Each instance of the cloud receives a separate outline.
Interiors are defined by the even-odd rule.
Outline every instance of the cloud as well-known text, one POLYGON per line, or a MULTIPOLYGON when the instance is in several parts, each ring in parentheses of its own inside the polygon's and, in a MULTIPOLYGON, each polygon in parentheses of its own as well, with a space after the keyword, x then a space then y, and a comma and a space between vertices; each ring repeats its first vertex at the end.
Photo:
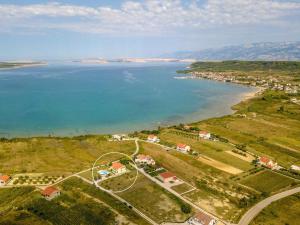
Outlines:
POLYGON ((0 26, 1 30, 15 30, 19 28, 31 30, 37 29, 41 30, 46 29, 59 29, 80 32, 107 34, 123 34, 132 35, 147 34, 153 35, 171 32, 181 32, 185 30, 197 30, 209 27, 224 26, 230 26, 248 24, 272 24, 285 22, 289 22, 288 17, 293 15, 300 16, 300 3, 290 1, 254 0, 209 0, 201 4, 197 1, 169 0, 146 0, 142 2, 132 1, 127 1, 122 4, 120 8, 104 7, 92 7, 58 3, 35 4, 27 5, 0 4, 0 26))

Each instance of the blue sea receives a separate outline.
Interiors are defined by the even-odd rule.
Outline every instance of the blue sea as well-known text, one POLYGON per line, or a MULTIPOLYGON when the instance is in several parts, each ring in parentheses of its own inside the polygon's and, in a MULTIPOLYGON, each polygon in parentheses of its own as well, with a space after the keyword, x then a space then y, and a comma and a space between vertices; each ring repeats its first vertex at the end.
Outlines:
POLYGON ((187 64, 169 63, 154 64, 146 63, 135 64, 131 63, 119 63, 99 65, 70 64, 52 64, 45 66, 5 70, 0 70, 0 136, 5 137, 51 135, 64 135, 68 136, 95 133, 104 133, 127 132, 144 129, 152 129, 161 126, 194 121, 202 119, 231 113, 230 107, 241 100, 242 93, 253 91, 253 88, 231 84, 206 80, 184 80, 174 79, 177 70, 186 68, 187 64))

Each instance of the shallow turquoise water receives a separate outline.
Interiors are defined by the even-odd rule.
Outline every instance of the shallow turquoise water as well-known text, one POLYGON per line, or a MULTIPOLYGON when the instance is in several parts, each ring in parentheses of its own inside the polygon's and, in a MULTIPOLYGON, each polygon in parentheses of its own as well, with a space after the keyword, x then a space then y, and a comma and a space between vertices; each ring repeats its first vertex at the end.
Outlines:
POLYGON ((100 133, 123 132, 155 127, 162 125, 196 120, 230 113, 230 106, 239 101, 242 93, 249 92, 252 88, 230 84, 205 80, 180 80, 172 78, 176 75, 176 70, 186 68, 184 64, 163 64, 159 65, 145 64, 81 65, 56 65, 49 65, 49 66, 0 71, 0 128, 1 136, 25 136, 54 134, 55 135, 73 135, 89 133, 100 133))

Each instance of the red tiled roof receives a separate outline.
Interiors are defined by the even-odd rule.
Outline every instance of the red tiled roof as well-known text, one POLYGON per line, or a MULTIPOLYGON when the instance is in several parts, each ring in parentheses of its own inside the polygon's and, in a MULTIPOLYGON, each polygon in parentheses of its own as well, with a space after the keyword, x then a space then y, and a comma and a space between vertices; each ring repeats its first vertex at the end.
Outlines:
POLYGON ((208 134, 208 132, 206 131, 200 131, 199 134, 208 134))
POLYGON ((209 225, 210 222, 213 218, 206 214, 202 212, 198 212, 194 217, 198 220, 199 220, 201 224, 205 225, 209 225))
POLYGON ((124 165, 119 162, 113 162, 112 164, 112 168, 118 170, 116 169, 120 169, 124 167, 124 165))
POLYGON ((177 143, 177 147, 180 148, 184 148, 188 145, 179 143, 178 145, 177 143))
POLYGON ((270 159, 266 157, 260 157, 260 161, 264 163, 269 163, 270 161, 270 159))
POLYGON ((10 180, 10 176, 6 175, 2 175, 1 177, 0 175, 0 180, 1 180, 6 183, 6 182, 10 180))
POLYGON ((176 175, 171 172, 167 171, 168 172, 164 172, 158 175, 162 176, 161 177, 165 179, 175 177, 176 179, 176 175))
POLYGON ((60 191, 58 189, 52 186, 50 187, 48 187, 43 190, 42 193, 43 196, 50 196, 54 193, 60 191))

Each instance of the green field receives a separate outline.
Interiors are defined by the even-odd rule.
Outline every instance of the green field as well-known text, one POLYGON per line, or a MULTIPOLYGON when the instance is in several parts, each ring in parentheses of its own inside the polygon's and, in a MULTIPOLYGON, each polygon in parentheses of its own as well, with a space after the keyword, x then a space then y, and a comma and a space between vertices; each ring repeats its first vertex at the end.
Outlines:
POLYGON ((160 137, 163 141, 167 141, 169 143, 174 143, 175 146, 178 143, 184 143, 190 145, 192 150, 196 151, 202 155, 208 156, 216 160, 232 166, 242 170, 246 171, 250 169, 254 167, 248 162, 231 155, 230 155, 224 151, 231 151, 236 148, 226 143, 209 141, 205 140, 199 140, 191 138, 189 138, 181 134, 180 132, 172 130, 167 130, 162 132, 161 131, 160 137))
POLYGON ((298 180, 298 182, 292 179, 287 177, 268 170, 266 170, 259 173, 250 176, 241 181, 241 183, 245 185, 253 188, 259 191, 263 192, 267 192, 269 193, 278 191, 281 189, 291 185, 291 184, 300 183, 298 180))
POLYGON ((182 207, 187 204, 176 197, 142 175, 140 175, 136 183, 133 187, 126 191, 117 194, 126 200, 152 219, 158 223, 167 222, 183 222, 191 216, 191 213, 186 213, 182 212, 182 207))
POLYGON ((125 153, 131 155, 135 150, 135 145, 133 141, 115 142, 108 142, 104 136, 85 136, 84 137, 66 138, 34 138, 22 139, 4 140, 0 141, 0 172, 10 174, 19 173, 30 173, 35 172, 42 173, 57 174, 57 175, 73 173, 86 169, 91 168, 95 160, 103 154, 109 152, 115 151, 125 153))
POLYGON ((290 196, 274 202, 262 211, 250 224, 251 225, 298 225, 300 220, 300 194, 296 194, 291 196, 290 196))
POLYGON ((101 224, 114 225, 117 220, 119 224, 136 224, 147 225, 149 224, 136 214, 127 206, 100 190, 76 178, 71 178, 59 186, 62 192, 61 196, 50 201, 45 200, 41 195, 39 191, 34 191, 34 188, 30 187, 7 189, 0 189, 0 212, 2 216, 0 218, 0 225, 22 225, 26 224, 35 225, 49 224, 54 225, 59 225, 70 224, 74 225, 78 224, 83 225, 101 224))

